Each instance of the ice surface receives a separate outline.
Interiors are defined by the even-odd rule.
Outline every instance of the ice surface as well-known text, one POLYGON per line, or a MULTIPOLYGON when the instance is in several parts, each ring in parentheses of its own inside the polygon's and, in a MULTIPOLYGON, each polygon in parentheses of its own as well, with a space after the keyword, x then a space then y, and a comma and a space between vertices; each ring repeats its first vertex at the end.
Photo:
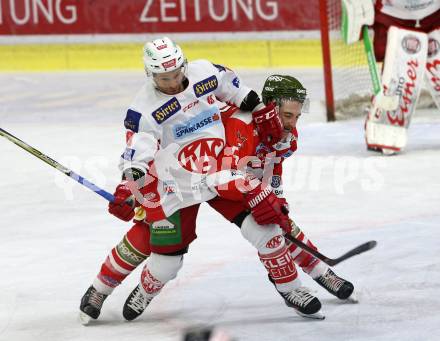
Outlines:
MULTIPOLYGON (((410 128, 408 149, 400 156, 384 157, 366 151, 363 142, 363 122, 359 119, 328 124, 324 121, 322 78, 320 70, 294 70, 239 71, 245 82, 259 90, 267 74, 276 72, 296 74, 309 89, 312 104, 310 113, 303 115, 299 126, 300 140, 298 153, 284 164, 285 189, 295 220, 326 256, 335 257, 363 242, 374 239, 379 243, 376 249, 338 265, 334 271, 354 282, 360 304, 343 304, 325 292, 304 274, 300 274, 305 284, 314 290, 323 303, 324 321, 306 321, 287 308, 269 282, 253 248, 242 238, 238 229, 225 221, 207 205, 203 205, 198 219, 198 238, 192 245, 177 279, 169 283, 140 319, 129 324, 122 319, 122 304, 139 279, 139 270, 132 274, 106 301, 100 319, 93 325, 85 328, 76 321, 80 298, 91 283, 107 253, 121 238, 130 225, 119 221, 107 213, 106 201, 6 140, 0 138, 0 340, 179 340, 185 328, 198 325, 216 325, 240 340, 440 340, 440 137, 440 114, 434 110, 417 113, 410 128)), ((123 117, 132 97, 142 83, 144 75, 140 72, 120 72, 25 74, 13 73, 0 75, 0 126, 111 192, 120 177, 116 165, 124 146, 123 117)))

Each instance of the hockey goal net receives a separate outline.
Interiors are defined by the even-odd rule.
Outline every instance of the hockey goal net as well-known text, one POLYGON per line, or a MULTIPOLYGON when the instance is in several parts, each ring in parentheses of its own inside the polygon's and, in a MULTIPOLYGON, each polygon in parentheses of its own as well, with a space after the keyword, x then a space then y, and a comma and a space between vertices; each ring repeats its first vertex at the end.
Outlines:
POLYGON ((323 53, 324 75, 327 117, 329 121, 351 117, 364 115, 368 108, 371 95, 371 83, 366 55, 362 41, 356 43, 351 45, 346 45, 341 38, 341 0, 320 0, 321 38, 323 53))
MULTIPOLYGON (((362 40, 352 45, 346 45, 341 38, 341 0, 320 0, 321 44, 322 42, 324 70, 325 93, 326 99, 327 120, 331 121, 356 117, 365 116, 369 108, 372 92, 372 84, 368 67, 366 54, 362 40)), ((418 102, 418 108, 426 108, 435 106, 429 93, 425 90, 423 90, 418 102)))

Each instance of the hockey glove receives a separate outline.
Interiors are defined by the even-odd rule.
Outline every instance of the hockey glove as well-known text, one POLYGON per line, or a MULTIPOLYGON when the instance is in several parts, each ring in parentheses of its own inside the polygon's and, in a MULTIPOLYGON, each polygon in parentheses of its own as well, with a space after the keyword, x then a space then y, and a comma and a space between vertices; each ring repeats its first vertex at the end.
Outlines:
POLYGON ((128 181, 122 181, 116 188, 114 195, 114 201, 109 203, 108 210, 111 214, 124 221, 129 221, 134 218, 135 212, 134 210, 136 202, 134 198, 131 200, 127 200, 132 196, 132 192, 128 186, 128 181))
POLYGON ((291 233, 291 226, 288 215, 288 206, 286 200, 283 198, 278 198, 271 189, 270 187, 266 187, 263 189, 261 184, 245 194, 245 201, 255 220, 259 225, 274 224, 278 224, 284 232, 291 233))
POLYGON ((278 142, 282 139, 283 129, 283 125, 279 116, 277 108, 274 103, 270 103, 265 107, 252 113, 253 120, 255 123, 258 134, 262 143, 269 147, 278 142))

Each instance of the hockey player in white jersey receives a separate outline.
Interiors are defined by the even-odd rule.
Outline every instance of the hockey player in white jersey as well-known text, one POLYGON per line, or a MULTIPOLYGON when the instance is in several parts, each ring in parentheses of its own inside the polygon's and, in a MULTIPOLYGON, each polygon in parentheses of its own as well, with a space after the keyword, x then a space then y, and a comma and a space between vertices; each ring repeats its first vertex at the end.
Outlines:
MULTIPOLYGON (((134 205, 141 205, 146 214, 137 224, 140 229, 148 229, 151 253, 142 272, 140 284, 132 291, 124 306, 123 315, 129 321, 139 316, 167 282, 175 278, 181 266, 189 245, 196 237, 195 225, 199 204, 205 201, 226 218, 241 227, 242 234, 258 251, 258 255, 266 268, 270 265, 272 273, 278 274, 273 279, 278 291, 284 293, 290 305, 300 314, 312 317, 322 308, 319 300, 308 292, 299 289, 299 281, 295 281, 296 269, 283 237, 283 231, 291 233, 291 226, 283 208, 285 202, 277 197, 271 190, 257 182, 248 181, 241 202, 232 201, 219 197, 213 188, 217 185, 233 183, 239 172, 222 168, 218 173, 215 168, 225 145, 225 131, 215 99, 232 103, 244 111, 252 112, 252 116, 262 134, 262 143, 273 144, 281 139, 283 131, 282 123, 273 104, 266 106, 262 104, 256 92, 243 85, 237 75, 227 68, 202 60, 187 63, 180 47, 166 37, 146 44, 144 50, 144 65, 149 77, 127 112, 125 123, 127 130, 127 147, 122 157, 123 181, 118 185, 114 194, 116 202, 109 204, 109 212, 127 222, 135 216, 134 205)), ((111 285, 102 285, 98 288, 90 287, 81 303, 81 311, 89 317, 97 318, 103 301, 111 291, 111 285)))
POLYGON ((384 61, 382 73, 382 85, 386 96, 398 96, 398 104, 396 110, 388 110, 381 107, 374 99, 366 120, 365 129, 365 137, 368 150, 378 151, 388 155, 397 153, 403 150, 407 143, 407 130, 416 107, 417 101, 421 91, 424 78, 438 109, 440 110, 440 0, 377 0, 342 0, 347 24, 344 28, 344 39, 348 44, 359 40, 361 30, 364 25, 372 26, 374 30, 374 50, 377 61, 384 61))

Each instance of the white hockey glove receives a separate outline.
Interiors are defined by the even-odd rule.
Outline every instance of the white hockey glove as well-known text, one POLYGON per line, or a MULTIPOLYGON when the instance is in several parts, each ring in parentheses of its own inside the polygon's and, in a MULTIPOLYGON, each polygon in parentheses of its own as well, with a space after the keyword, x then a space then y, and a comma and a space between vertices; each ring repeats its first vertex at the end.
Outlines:
POLYGON ((368 26, 374 24, 374 6, 372 0, 342 0, 341 32, 343 40, 346 44, 350 44, 354 43, 358 41, 360 37, 362 28, 365 24, 368 26))

